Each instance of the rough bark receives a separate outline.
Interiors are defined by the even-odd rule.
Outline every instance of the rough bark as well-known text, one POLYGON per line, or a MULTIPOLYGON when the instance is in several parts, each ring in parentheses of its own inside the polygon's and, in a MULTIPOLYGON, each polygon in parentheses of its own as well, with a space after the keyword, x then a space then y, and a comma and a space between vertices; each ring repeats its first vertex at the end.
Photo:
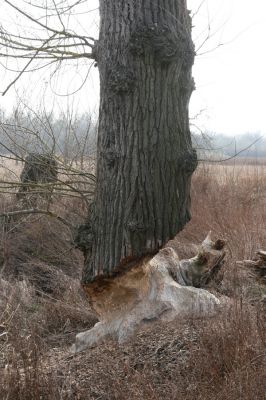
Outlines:
POLYGON ((196 153, 192 148, 189 126, 188 109, 189 100, 194 87, 191 71, 194 59, 194 48, 191 38, 191 22, 185 0, 100 0, 100 36, 94 51, 100 74, 100 116, 98 138, 97 185, 95 201, 90 214, 89 232, 83 281, 84 285, 102 276, 109 276, 149 254, 155 254, 167 241, 175 236, 190 219, 190 178, 197 165, 196 153))

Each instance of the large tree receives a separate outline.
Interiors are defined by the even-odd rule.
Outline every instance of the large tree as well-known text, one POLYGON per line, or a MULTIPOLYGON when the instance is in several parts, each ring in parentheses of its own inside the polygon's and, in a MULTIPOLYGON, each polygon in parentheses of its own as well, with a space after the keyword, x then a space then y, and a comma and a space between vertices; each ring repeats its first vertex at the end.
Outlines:
POLYGON ((190 219, 190 177, 196 166, 196 155, 192 148, 189 126, 188 105, 194 85, 191 73, 194 57, 194 48, 191 38, 191 22, 185 0, 114 0, 100 0, 100 37, 95 49, 95 55, 99 68, 101 89, 98 140, 97 183, 96 195, 91 217, 91 250, 87 259, 84 274, 84 281, 89 282, 100 275, 108 275, 147 254, 154 254, 158 249, 179 232, 190 219))
POLYGON ((61 0, 54 9, 61 27, 50 26, 18 7, 16 1, 4 0, 6 4, 34 23, 46 30, 47 36, 32 39, 24 36, 18 37, 9 32, 2 31, 2 45, 14 51, 16 57, 22 56, 28 60, 21 72, 25 71, 34 61, 44 59, 61 62, 65 59, 75 59, 83 57, 95 60, 99 68, 100 82, 100 101, 97 158, 97 181, 95 199, 90 208, 86 229, 86 257, 82 283, 87 284, 103 276, 110 276, 133 265, 143 257, 153 254, 180 231, 190 219, 190 181, 197 164, 196 154, 192 147, 189 126, 188 105, 194 86, 191 71, 194 59, 194 48, 191 37, 191 21, 185 0, 100 0, 100 39, 96 41, 89 37, 82 36, 66 29, 61 14, 70 7, 63 8, 61 0))

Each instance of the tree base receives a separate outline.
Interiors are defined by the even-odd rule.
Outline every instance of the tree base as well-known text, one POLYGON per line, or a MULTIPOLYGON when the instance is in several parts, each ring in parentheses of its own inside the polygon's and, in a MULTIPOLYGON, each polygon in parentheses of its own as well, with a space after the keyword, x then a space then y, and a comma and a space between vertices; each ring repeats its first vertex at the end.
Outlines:
POLYGON ((124 274, 112 279, 107 279, 99 284, 89 285, 85 288, 94 309, 97 313, 100 321, 91 330, 76 335, 76 341, 72 348, 72 352, 78 352, 95 345, 110 336, 122 343, 127 340, 137 327, 150 321, 157 320, 169 321, 180 316, 198 316, 209 315, 216 312, 220 304, 219 299, 205 289, 193 287, 193 283, 199 287, 201 282, 206 282, 220 267, 225 254, 223 250, 224 242, 220 240, 213 243, 209 235, 200 247, 198 255, 190 259, 180 261, 176 252, 170 247, 162 249, 158 254, 148 261, 136 266, 124 274))

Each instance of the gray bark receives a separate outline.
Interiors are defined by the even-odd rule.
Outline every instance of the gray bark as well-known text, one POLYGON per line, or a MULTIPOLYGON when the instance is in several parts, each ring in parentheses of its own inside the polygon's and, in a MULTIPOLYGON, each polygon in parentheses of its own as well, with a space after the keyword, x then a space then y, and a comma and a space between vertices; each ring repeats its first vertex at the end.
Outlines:
POLYGON ((188 107, 190 97, 195 85, 190 72, 194 61, 194 48, 191 38, 191 22, 185 0, 100 0, 100 36, 95 48, 95 53, 100 75, 100 116, 98 137, 97 182, 96 196, 87 226, 88 238, 83 283, 89 283, 102 276, 110 276, 145 256, 156 253, 168 240, 173 238, 190 219, 190 184, 191 176, 197 165, 196 153, 192 148, 189 126, 188 107))

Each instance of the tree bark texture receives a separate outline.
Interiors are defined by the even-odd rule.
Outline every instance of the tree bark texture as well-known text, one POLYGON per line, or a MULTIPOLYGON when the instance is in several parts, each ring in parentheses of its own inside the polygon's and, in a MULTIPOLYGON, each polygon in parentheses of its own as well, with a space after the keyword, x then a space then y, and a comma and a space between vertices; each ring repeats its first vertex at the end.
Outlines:
POLYGON ((100 103, 97 164, 97 185, 95 201, 92 207, 88 224, 88 244, 83 279, 83 283, 89 283, 100 277, 111 276, 144 256, 156 253, 168 240, 173 238, 190 219, 190 184, 191 176, 197 165, 196 153, 192 148, 189 126, 188 106, 190 97, 194 87, 191 71, 194 60, 194 48, 191 38, 191 21, 185 0, 100 0, 100 12, 101 20, 99 40, 95 47, 95 58, 99 67, 100 81, 100 103))

